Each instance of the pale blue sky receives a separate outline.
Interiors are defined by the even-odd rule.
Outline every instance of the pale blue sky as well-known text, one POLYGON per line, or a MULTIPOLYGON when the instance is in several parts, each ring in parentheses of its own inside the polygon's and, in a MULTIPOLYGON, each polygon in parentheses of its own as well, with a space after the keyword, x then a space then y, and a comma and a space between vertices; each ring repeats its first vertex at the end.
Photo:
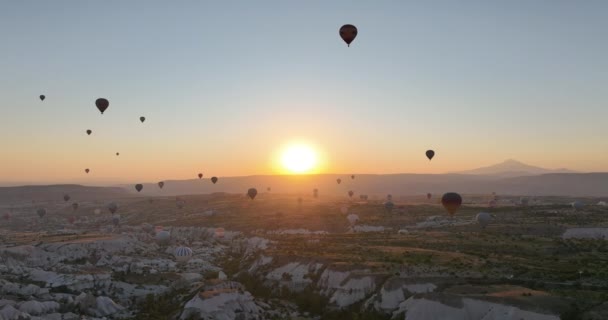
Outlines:
POLYGON ((190 178, 190 172, 211 171, 221 175, 272 173, 275 150, 295 139, 310 142, 326 156, 325 172, 391 173, 396 172, 441 172, 473 168, 511 158, 546 167, 564 167, 584 171, 608 171, 608 1, 59 1, 5 1, 0 1, 0 131, 2 143, 0 175, 7 181, 82 181, 82 169, 89 167, 98 174, 92 181, 125 181, 164 178, 190 178), (360 33, 349 49, 338 36, 339 26, 348 23, 356 25, 360 33), (92 104, 97 97, 108 97, 111 108, 101 117, 92 104), (433 168, 428 166, 423 154, 428 147, 438 151, 433 168), (141 114, 149 119, 143 126, 137 120, 141 114), (47 101, 40 103, 38 94, 47 94, 47 101), (95 131, 90 138, 83 133, 89 128, 95 131), (112 156, 117 151, 121 152, 120 162, 112 156))

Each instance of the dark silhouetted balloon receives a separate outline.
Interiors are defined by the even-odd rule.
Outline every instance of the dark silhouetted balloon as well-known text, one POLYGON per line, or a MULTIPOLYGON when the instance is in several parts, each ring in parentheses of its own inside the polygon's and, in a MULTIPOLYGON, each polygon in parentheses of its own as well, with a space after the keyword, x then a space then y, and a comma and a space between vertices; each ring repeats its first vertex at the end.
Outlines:
POLYGON ((118 152, 116 152, 116 156, 119 156, 121 154, 118 152))
POLYGON ((39 208, 37 211, 38 216, 41 218, 45 216, 47 212, 45 208, 39 208))
POLYGON ((79 206, 79 204, 75 202, 75 203, 72 204, 72 207, 75 212, 78 208, 79 206))
POLYGON ((267 192, 270 192, 271 191, 271 187, 267 187, 267 192))
POLYGON ((103 98, 100 98, 95 101, 96 106, 101 113, 102 115, 105 111, 109 106, 109 102, 107 99, 103 98))
POLYGON ((218 178, 214 176, 214 177, 211 178, 212 183, 215 184, 216 184, 216 183, 218 180, 218 178))
POLYGON ((458 193, 450 192, 444 194, 441 199, 441 202, 444 207, 450 215, 453 215, 460 207, 462 203, 462 198, 458 193))
POLYGON ((46 97, 44 96, 46 95, 40 95, 39 97, 41 101, 44 101, 46 97))
POLYGON ((427 193, 426 197, 427 195, 427 199, 431 199, 432 195, 431 193, 427 193))
POLYGON ((348 191, 349 198, 350 197, 351 197, 351 199, 354 194, 355 193, 351 190, 352 191, 348 191))
POLYGON ((199 179, 202 179, 203 175, 204 174, 200 173, 198 175, 199 179))
POLYGON ((160 187, 162 189, 164 185, 164 183, 165 182, 162 181, 158 182, 159 189, 160 187))
POLYGON ((314 198, 318 198, 318 189, 316 188, 314 189, 313 190, 313 196, 314 198))
POLYGON ((339 178, 335 181, 339 184, 341 184, 342 180, 339 178))
POLYGON ((146 118, 142 116, 142 117, 139 118, 142 123, 144 123, 146 119, 146 118))
POLYGON ((435 153, 433 150, 427 150, 426 153, 426 157, 430 160, 434 157, 435 153))
POLYGON ((340 28, 339 33, 340 37, 347 43, 348 47, 356 37, 358 32, 357 28, 353 25, 347 24, 345 25, 344 25, 340 28))
POLYGON ((249 188, 251 189, 248 189, 247 195, 249 196, 252 201, 256 196, 257 194, 257 189, 253 188, 249 188))
POLYGON ((298 204, 301 205, 303 201, 303 200, 300 196, 297 200, 298 204))
POLYGON ((91 170, 87 168, 86 170, 85 168, 85 172, 88 174, 90 171, 91 170))
POLYGON ((87 135, 91 135, 92 131, 93 130, 86 130, 87 135))
POLYGON ((351 175, 351 179, 355 180, 353 179, 355 179, 355 175, 351 175))
POLYGON ((71 197, 67 194, 66 193, 63 197, 63 198, 65 202, 69 201, 71 197))
POLYGON ((115 214, 116 213, 118 209, 118 205, 115 203, 109 203, 107 207, 111 214, 115 214))
POLYGON ((135 188, 139 193, 143 188, 143 185, 141 184, 137 184, 136 183, 135 188))

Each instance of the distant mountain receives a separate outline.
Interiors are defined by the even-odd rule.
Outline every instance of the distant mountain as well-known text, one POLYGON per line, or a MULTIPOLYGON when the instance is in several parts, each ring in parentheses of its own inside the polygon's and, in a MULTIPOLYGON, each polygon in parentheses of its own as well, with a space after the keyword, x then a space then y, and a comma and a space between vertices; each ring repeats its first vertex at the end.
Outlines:
POLYGON ((63 201, 63 197, 66 193, 72 198, 69 200, 77 202, 132 197, 132 195, 123 188, 117 187, 94 187, 78 185, 40 185, 38 186, 0 187, 0 203, 16 203, 28 201, 63 201))
POLYGON ((493 175, 455 174, 398 174, 378 175, 360 174, 353 180, 347 175, 328 174, 318 175, 286 176, 275 175, 234 177, 221 177, 215 185, 208 179, 197 180, 166 181, 163 190, 154 183, 146 183, 141 193, 137 193, 132 185, 124 186, 130 193, 145 196, 171 196, 193 194, 209 194, 219 192, 246 194, 248 188, 255 187, 261 195, 267 191, 267 187, 271 187, 271 192, 281 194, 299 194, 305 196, 311 196, 313 189, 318 189, 319 195, 346 196, 349 190, 355 191, 355 198, 364 193, 371 197, 384 198, 387 194, 398 195, 423 195, 429 192, 435 195, 453 191, 465 194, 488 194, 494 192, 505 195, 585 196, 604 197, 608 196, 608 173, 551 173, 551 174, 505 177, 493 175), (338 178, 342 180, 341 184, 335 183, 338 178))
POLYGON ((465 171, 457 172, 460 174, 483 175, 490 175, 504 177, 515 177, 522 176, 539 175, 553 173, 576 173, 575 171, 564 169, 557 169, 553 170, 529 165, 523 163, 512 159, 508 159, 501 163, 494 165, 465 171))

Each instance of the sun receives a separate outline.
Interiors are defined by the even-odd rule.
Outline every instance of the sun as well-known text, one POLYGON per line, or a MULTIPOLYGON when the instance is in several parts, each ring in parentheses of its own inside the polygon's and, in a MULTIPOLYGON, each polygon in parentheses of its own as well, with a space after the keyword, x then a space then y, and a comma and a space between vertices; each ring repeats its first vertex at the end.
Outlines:
POLYGON ((318 161, 316 152, 310 147, 306 145, 297 144, 299 145, 292 145, 286 148, 283 152, 281 157, 281 161, 282 165, 285 169, 291 173, 299 174, 308 173, 315 169, 318 161))

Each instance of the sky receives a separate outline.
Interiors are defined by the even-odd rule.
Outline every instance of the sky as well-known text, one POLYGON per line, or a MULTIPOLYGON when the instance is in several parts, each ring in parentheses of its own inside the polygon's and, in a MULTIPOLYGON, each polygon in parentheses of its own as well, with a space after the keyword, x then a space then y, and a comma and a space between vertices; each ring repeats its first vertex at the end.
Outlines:
POLYGON ((269 1, 22 1, 0 1, 0 184, 37 183, 64 183, 105 184, 194 178, 201 171, 206 177, 285 173, 279 163, 282 150, 296 142, 308 144, 319 153, 319 165, 313 173, 441 173, 477 168, 512 158, 532 165, 587 171, 608 171, 608 40, 608 1, 601 1, 269 1), (337 33, 344 24, 354 24, 360 32, 349 48, 337 33), (102 96, 111 102, 104 116, 95 108, 94 101, 102 96), (423 154, 429 148, 437 153, 430 163, 423 154), (140 115, 148 118, 143 125, 138 121, 140 115), (37 98, 41 93, 47 97, 43 103, 37 98))

